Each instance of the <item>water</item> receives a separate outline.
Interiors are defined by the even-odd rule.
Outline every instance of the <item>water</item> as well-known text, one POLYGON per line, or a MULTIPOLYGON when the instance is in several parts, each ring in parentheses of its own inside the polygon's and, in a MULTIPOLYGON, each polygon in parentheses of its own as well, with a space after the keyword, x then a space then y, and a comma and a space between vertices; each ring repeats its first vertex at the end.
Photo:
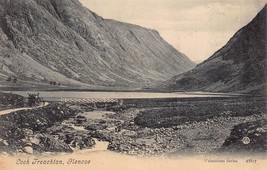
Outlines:
MULTIPOLYGON (((73 151, 78 154, 84 153, 82 154, 93 152, 108 151, 107 149, 109 144, 109 142, 103 141, 98 140, 100 139, 94 138, 93 138, 95 142, 95 146, 93 148, 89 149, 78 150, 78 149, 73 151)), ((86 134, 86 132, 88 130, 84 129, 84 127, 80 126, 76 126, 72 124, 70 127, 71 127, 78 131, 84 131, 86 134)))
MULTIPOLYGON (((223 97, 221 96, 228 97, 234 95, 234 94, 215 93, 199 92, 171 92, 167 93, 143 92, 95 92, 69 91, 50 91, 52 92, 46 91, 12 91, 12 93, 18 94, 27 97, 29 92, 30 93, 40 93, 40 96, 44 98, 46 100, 59 101, 65 98, 69 98, 90 99, 133 99, 154 98, 185 98, 204 97, 223 97)), ((10 91, 6 92, 9 93, 10 91)))
MULTIPOLYGON (((100 139, 94 138, 93 138, 95 142, 95 146, 93 148, 89 149, 82 149, 84 150, 75 149, 73 148, 75 153, 78 154, 84 154, 92 152, 95 152, 108 151, 107 149, 109 144, 109 142, 103 141, 98 140, 100 139)), ((71 123, 64 123, 64 122, 61 124, 68 125, 73 128, 77 131, 82 131, 86 133, 87 130, 82 126, 77 126, 71 123)))
MULTIPOLYGON (((46 160, 54 159, 63 161, 66 165, 24 165, 16 164, 18 157, 8 157, 0 158, 1 162, 1 166, 8 165, 9 169, 13 170, 23 169, 34 170, 41 169, 45 170, 56 169, 61 169, 65 170, 78 169, 107 170, 111 169, 122 170, 126 169, 131 170, 159 170, 166 169, 170 170, 185 169, 191 170, 196 169, 217 169, 223 166, 227 166, 228 169, 244 169, 244 160, 235 157, 233 158, 238 159, 239 163, 236 163, 234 168, 230 168, 227 164, 215 163, 217 164, 205 163, 206 157, 199 156, 185 157, 187 156, 172 158, 166 156, 158 157, 143 157, 131 156, 114 152, 107 150, 108 142, 99 141, 95 138, 96 143, 95 147, 91 149, 77 150, 70 154, 47 155, 33 156, 28 156, 26 159, 24 154, 21 159, 24 160, 28 159, 31 161, 35 159, 46 160), (90 160, 90 164, 68 164, 69 159, 84 160, 90 160)), ((52 92, 47 92, 39 91, 41 97, 47 100, 59 100, 62 98, 83 98, 87 99, 90 98, 131 99, 154 98, 182 98, 205 97, 229 97, 233 94, 212 93, 194 92, 183 93, 181 92, 165 93, 131 92, 70 92, 72 91, 64 92, 60 91, 52 92)), ((13 93, 22 95, 28 97, 27 93, 39 93, 35 91, 14 91, 13 93)), ((90 112, 85 114, 87 114, 96 119, 104 114, 99 112, 90 112)), ((85 131, 84 127, 72 125, 70 126, 79 131, 85 131)), ((227 159, 222 157, 209 156, 213 159, 227 159)), ((150 139, 142 139, 141 142, 150 139)))

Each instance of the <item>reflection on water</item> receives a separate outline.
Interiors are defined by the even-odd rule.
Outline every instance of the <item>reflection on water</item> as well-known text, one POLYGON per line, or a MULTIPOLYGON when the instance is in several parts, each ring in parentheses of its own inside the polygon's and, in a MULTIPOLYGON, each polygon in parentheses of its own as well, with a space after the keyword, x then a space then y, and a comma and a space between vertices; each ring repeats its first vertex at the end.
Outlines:
POLYGON ((55 91, 51 92, 45 91, 12 91, 12 93, 18 94, 26 97, 28 93, 40 93, 40 96, 44 98, 45 99, 50 99, 59 100, 63 98, 78 98, 91 99, 89 98, 98 99, 133 99, 152 98, 182 98, 203 97, 219 97, 223 96, 226 97, 231 95, 229 94, 217 93, 197 92, 175 92, 167 93, 137 92, 92 92, 62 91, 55 91))

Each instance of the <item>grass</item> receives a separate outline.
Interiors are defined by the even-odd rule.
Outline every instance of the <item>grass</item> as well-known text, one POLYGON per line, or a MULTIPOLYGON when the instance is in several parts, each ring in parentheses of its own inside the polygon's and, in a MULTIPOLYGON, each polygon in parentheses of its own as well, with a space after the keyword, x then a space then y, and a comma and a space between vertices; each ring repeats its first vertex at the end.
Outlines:
POLYGON ((137 125, 145 127, 155 128, 166 127, 170 127, 188 123, 204 121, 208 119, 211 119, 217 116, 225 116, 240 117, 247 116, 255 114, 266 114, 266 102, 264 97, 228 97, 230 98, 204 99, 185 99, 182 101, 177 102, 173 102, 170 107, 152 108, 148 108, 140 112, 134 120, 137 125))
POLYGON ((15 94, 10 93, 6 93, 0 92, 0 110, 5 109, 17 107, 23 107, 25 104, 25 98, 22 96, 15 94))

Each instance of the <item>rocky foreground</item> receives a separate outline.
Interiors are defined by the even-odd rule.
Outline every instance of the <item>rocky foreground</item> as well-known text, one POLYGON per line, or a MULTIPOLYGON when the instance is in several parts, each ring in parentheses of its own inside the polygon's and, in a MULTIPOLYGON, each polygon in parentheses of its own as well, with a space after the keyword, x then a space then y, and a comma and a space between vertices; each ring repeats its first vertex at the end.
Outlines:
MULTIPOLYGON (((92 107, 90 104, 86 105, 66 104, 55 103, 43 108, 38 108, 26 111, 22 111, 0 116, 0 152, 6 154, 41 154, 49 152, 72 152, 76 150, 93 148, 96 142, 95 139, 109 142, 108 150, 127 154, 131 155, 146 156, 154 155, 209 154, 224 152, 230 153, 240 151, 249 153, 254 152, 267 152, 267 124, 266 115, 261 106, 249 114, 236 114, 231 109, 212 116, 208 113, 206 118, 195 119, 192 121, 177 121, 175 125, 172 120, 172 126, 164 127, 167 124, 158 124, 147 128, 145 124, 140 124, 136 123, 137 118, 149 110, 161 109, 166 111, 166 107, 151 108, 139 107, 133 104, 129 108, 129 104, 102 107, 97 109, 92 107)), ((186 101, 183 101, 183 105, 181 102, 173 102, 172 105, 178 105, 175 110, 171 107, 167 107, 174 111, 178 111, 177 107, 185 107, 186 101)), ((216 100, 216 102, 226 104, 225 100, 216 100)), ((172 119, 165 116, 161 118, 163 120, 172 119)), ((195 101, 193 106, 198 106, 197 101, 195 101)), ((257 107, 261 105, 257 99, 257 107)), ((239 107, 241 107, 239 100, 239 107)), ((152 113, 157 114, 157 112, 152 113)))
MULTIPOLYGON (((232 138, 234 130, 235 132, 237 128, 231 129, 239 122, 251 122, 250 124, 256 124, 264 118, 263 115, 257 114, 245 117, 240 117, 220 116, 200 122, 188 123, 167 128, 162 127, 160 128, 153 128, 141 127, 134 124, 134 118, 140 110, 132 109, 124 113, 118 113, 107 117, 115 119, 114 118, 123 122, 119 126, 119 131, 108 129, 115 125, 111 122, 105 123, 109 125, 106 129, 97 131, 99 137, 110 142, 108 149, 118 152, 134 155, 163 155, 198 154, 205 154, 214 153, 225 150, 226 148, 231 151, 230 147, 225 147, 225 139, 232 138)), ((246 145, 237 139, 230 142, 233 145, 239 145, 239 149, 250 152, 251 151, 267 151, 266 143, 267 142, 261 139, 266 139, 266 122, 261 125, 250 129, 251 133, 257 133, 258 137, 256 139, 253 135, 249 135, 252 141, 250 144, 246 145), (259 145, 263 145, 262 147, 258 148, 259 145), (252 148, 248 150, 245 148, 252 148)), ((247 133, 239 135, 241 139, 247 135, 247 133)))
POLYGON ((7 154, 24 153, 32 154, 46 152, 72 152, 71 148, 67 144, 62 141, 55 138, 49 133, 47 133, 47 128, 48 128, 59 123, 63 120, 75 114, 75 111, 72 110, 63 105, 59 104, 53 104, 46 107, 29 110, 23 110, 0 116, 0 125, 1 123, 0 132, 0 151, 7 154))

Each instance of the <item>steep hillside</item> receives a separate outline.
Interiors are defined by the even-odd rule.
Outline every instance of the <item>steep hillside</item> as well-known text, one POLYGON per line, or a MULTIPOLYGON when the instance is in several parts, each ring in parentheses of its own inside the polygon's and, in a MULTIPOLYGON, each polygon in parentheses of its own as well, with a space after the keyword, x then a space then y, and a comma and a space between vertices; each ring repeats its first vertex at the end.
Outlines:
POLYGON ((170 80, 162 84, 161 88, 169 90, 197 90, 221 92, 240 92, 263 93, 266 86, 266 39, 266 15, 267 9, 266 5, 253 20, 247 25, 241 29, 231 38, 227 44, 208 59, 202 63, 198 65, 192 70, 174 77, 170 80))
POLYGON ((82 6, 79 0, 0 0, 0 78, 3 84, 8 77, 15 77, 20 81, 32 81, 44 83, 55 81, 64 85, 88 85, 106 86, 145 87, 165 80, 175 75, 189 70, 196 65, 185 56, 177 51, 165 41, 160 36, 157 31, 144 28, 134 25, 119 22, 111 20, 106 20, 82 6))

